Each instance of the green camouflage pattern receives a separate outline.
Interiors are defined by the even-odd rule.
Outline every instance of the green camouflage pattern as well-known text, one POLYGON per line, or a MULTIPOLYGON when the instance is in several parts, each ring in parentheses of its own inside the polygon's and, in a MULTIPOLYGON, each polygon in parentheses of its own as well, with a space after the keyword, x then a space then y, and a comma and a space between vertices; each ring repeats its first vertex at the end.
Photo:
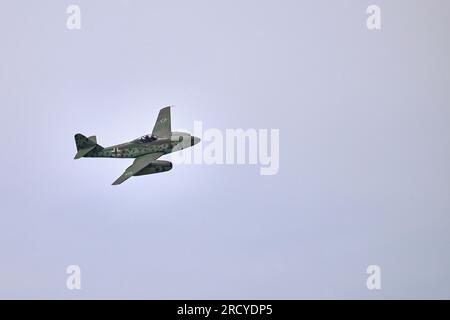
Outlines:
POLYGON ((119 184, 131 177, 168 171, 172 169, 172 164, 168 161, 158 161, 157 159, 164 155, 190 147, 200 142, 200 139, 187 133, 171 131, 171 123, 170 106, 160 110, 158 117, 151 135, 146 135, 128 142, 104 148, 98 144, 95 136, 87 137, 79 133, 75 135, 75 141, 77 149, 77 153, 74 159, 85 158, 134 158, 135 160, 131 166, 112 184, 115 185, 119 184))

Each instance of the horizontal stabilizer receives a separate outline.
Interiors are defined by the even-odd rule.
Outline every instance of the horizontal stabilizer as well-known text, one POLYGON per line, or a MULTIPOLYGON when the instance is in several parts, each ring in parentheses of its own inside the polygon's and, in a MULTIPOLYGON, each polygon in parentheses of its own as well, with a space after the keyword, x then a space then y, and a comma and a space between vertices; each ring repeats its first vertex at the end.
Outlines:
POLYGON ((77 154, 75 155, 74 159, 78 159, 83 157, 91 151, 96 148, 97 145, 93 145, 93 146, 78 150, 77 154))

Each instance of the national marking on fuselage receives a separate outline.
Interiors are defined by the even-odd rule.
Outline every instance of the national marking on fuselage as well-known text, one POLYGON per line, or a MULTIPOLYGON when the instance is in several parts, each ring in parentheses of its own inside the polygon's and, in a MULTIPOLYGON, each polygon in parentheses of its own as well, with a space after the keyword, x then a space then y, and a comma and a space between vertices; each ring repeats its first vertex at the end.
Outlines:
POLYGON ((79 133, 75 135, 75 140, 77 149, 77 153, 74 159, 85 158, 135 158, 133 164, 125 170, 125 171, 112 185, 116 185, 120 184, 132 176, 146 175, 156 173, 168 171, 172 169, 172 163, 168 161, 156 160, 161 156, 193 146, 201 141, 199 138, 184 132, 171 132, 171 118, 170 107, 165 107, 159 111, 158 117, 154 127, 152 133, 133 140, 128 142, 104 148, 98 144, 95 136, 86 137, 79 133))

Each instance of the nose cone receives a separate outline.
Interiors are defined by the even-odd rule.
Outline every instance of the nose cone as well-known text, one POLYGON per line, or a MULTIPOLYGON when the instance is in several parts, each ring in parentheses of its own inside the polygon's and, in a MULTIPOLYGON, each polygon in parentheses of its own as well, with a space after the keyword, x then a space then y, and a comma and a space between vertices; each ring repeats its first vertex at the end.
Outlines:
POLYGON ((199 143, 200 142, 200 138, 193 136, 191 136, 191 146, 195 146, 194 145, 199 143))

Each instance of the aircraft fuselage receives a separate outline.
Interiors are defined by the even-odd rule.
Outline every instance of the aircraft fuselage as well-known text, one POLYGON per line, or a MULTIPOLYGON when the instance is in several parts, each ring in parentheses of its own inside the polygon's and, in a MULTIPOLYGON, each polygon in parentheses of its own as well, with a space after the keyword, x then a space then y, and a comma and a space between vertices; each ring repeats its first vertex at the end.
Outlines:
POLYGON ((145 154, 156 153, 168 154, 192 146, 197 143, 196 138, 186 133, 175 133, 169 138, 155 139, 150 136, 145 136, 126 143, 115 145, 99 150, 94 150, 85 156, 91 158, 136 158, 145 154), (155 140, 148 141, 153 138, 155 140))

